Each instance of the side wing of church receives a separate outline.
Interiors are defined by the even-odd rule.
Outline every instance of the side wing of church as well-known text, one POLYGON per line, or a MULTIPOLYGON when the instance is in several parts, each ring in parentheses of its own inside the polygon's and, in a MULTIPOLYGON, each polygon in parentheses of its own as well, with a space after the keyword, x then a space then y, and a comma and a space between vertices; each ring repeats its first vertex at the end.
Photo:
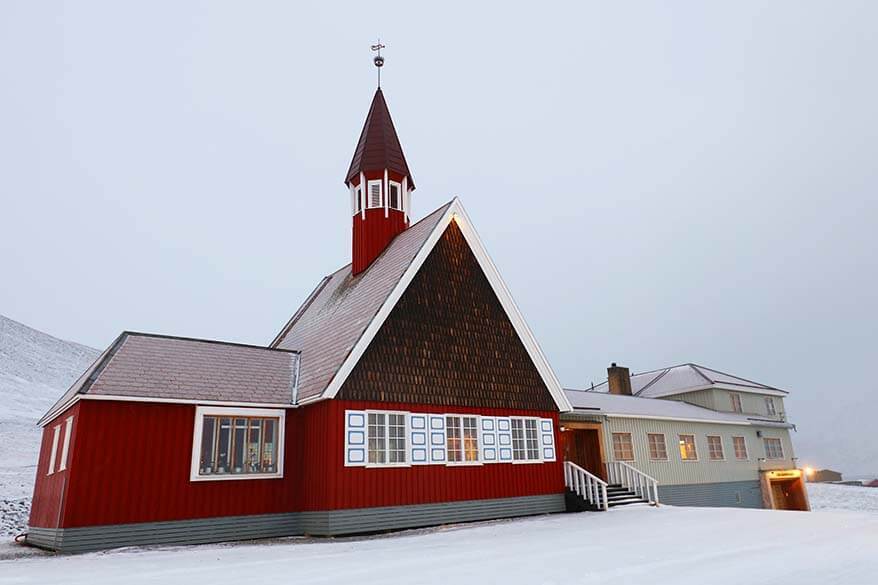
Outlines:
POLYGON ((59 551, 80 551, 141 544, 194 543, 295 535, 338 535, 562 511, 565 507, 565 478, 557 446, 560 442, 559 414, 573 409, 457 198, 415 223, 411 221, 412 178, 381 89, 377 89, 345 181, 351 198, 352 262, 322 280, 269 346, 263 347, 125 331, 40 421, 44 429, 27 542, 59 551))

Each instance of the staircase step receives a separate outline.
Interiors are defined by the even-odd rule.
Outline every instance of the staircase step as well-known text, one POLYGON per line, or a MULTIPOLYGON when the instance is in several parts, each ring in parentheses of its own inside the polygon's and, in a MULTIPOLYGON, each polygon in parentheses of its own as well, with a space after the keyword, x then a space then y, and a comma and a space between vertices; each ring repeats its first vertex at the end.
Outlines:
POLYGON ((608 506, 611 507, 640 503, 649 503, 638 496, 628 498, 615 500, 608 500, 608 506))

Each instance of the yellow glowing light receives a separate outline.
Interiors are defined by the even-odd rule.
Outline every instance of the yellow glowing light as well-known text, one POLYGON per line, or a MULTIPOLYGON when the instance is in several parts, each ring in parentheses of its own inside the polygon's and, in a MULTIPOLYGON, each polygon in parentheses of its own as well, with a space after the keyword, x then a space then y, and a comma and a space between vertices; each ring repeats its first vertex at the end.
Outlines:
POLYGON ((805 467, 804 470, 805 474, 810 477, 813 476, 815 470, 811 467, 805 467))

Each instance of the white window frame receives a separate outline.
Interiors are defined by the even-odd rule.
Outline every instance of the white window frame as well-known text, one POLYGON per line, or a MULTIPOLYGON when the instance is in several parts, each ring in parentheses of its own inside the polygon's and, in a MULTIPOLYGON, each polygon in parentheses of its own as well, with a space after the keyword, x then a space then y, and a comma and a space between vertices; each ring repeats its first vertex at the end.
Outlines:
POLYGON ((743 404, 741 396, 739 393, 729 393, 730 400, 732 412, 739 413, 743 413, 743 404))
POLYGON ((741 435, 737 435, 732 437, 733 445, 732 444, 736 462, 737 461, 749 461, 749 449, 747 443, 746 437, 741 435), (744 457, 742 458, 738 456, 737 448, 736 450, 735 446, 735 439, 740 439, 743 444, 744 452, 744 457))
POLYGON ((411 432, 410 411, 379 410, 371 409, 373 410, 366 410, 366 453, 365 451, 366 462, 365 467, 370 468, 398 468, 411 467, 410 438, 411 432), (369 419, 369 414, 381 414, 385 415, 384 431, 384 442, 385 462, 381 463, 373 462, 369 462, 369 443, 371 438, 371 433, 369 419), (389 462, 389 443, 390 439, 389 434, 389 415, 402 415, 404 423, 403 439, 404 443, 403 451, 405 462, 389 462))
POLYGON ((667 447, 667 443, 665 434, 663 433, 647 432, 647 447, 649 459, 651 461, 669 461, 669 457, 667 447), (650 438, 652 436, 660 436, 662 439, 662 444, 665 454, 664 458, 653 458, 651 445, 650 438))
POLYGON ((388 184, 387 196, 388 208, 399 211, 404 211, 404 197, 402 189, 402 185, 398 182, 390 180, 389 179, 388 184), (393 207, 391 204, 391 199, 390 194, 393 187, 397 188, 398 200, 398 207, 393 207))
POLYGON ((783 442, 780 438, 776 437, 763 437, 763 444, 766 460, 784 460, 785 456, 783 442), (769 441, 776 441, 780 451, 780 457, 773 457, 769 456, 769 450, 768 445, 769 441))
POLYGON ((514 464, 529 464, 542 463, 543 461, 541 442, 540 423, 540 419, 536 417, 530 417, 510 416, 510 433, 512 454, 513 458, 511 462, 514 464), (524 449, 525 459, 516 459, 514 445, 515 441, 514 434, 514 426, 511 422, 517 420, 522 422, 522 430, 524 445, 524 449), (537 445, 537 457, 534 459, 529 458, 528 453, 527 421, 534 421, 537 445))
POLYGON ((709 461, 725 461, 725 456, 724 447, 721 435, 708 435, 706 436, 708 451, 708 457, 709 461), (719 449, 720 457, 716 459, 713 455, 713 451, 711 447, 711 439, 719 439, 719 449))
POLYGON ((72 431, 74 416, 68 416, 65 421, 65 426, 62 450, 61 453, 61 457, 58 469, 59 472, 67 469, 68 463, 69 448, 71 440, 72 431))
POLYGON ((697 436, 693 433, 679 433, 678 436, 677 452, 680 457, 681 461, 686 462, 695 462, 699 461, 698 451, 697 444, 697 436), (684 458, 682 453, 680 449, 680 445, 684 442, 683 437, 692 437, 692 441, 694 454, 694 458, 684 458))
POLYGON ((53 434, 52 445, 47 473, 47 476, 52 475, 55 471, 55 466, 60 435, 61 426, 60 424, 53 427, 53 434))
POLYGON ((368 180, 366 183, 366 193, 365 200, 367 209, 378 209, 384 207, 383 188, 383 181, 379 179, 377 180, 368 180), (376 205, 372 205, 371 193, 373 184, 378 186, 378 202, 376 205))
POLYGON ((446 459, 446 465, 451 466, 465 466, 482 465, 482 448, 480 436, 481 432, 481 425, 480 416, 475 414, 464 414, 450 413, 444 415, 445 419, 446 459), (477 456, 475 461, 466 461, 466 451, 464 447, 464 418, 470 418, 475 419, 476 442, 477 456), (456 419, 460 422, 461 461, 452 461, 450 456, 451 450, 449 447, 449 430, 450 426, 448 423, 450 418, 456 419))
POLYGON ((195 417, 190 474, 190 481, 227 481, 265 479, 278 479, 283 478, 284 467, 285 427, 285 421, 286 409, 237 408, 197 406, 195 410, 195 417), (273 473, 256 473, 200 475, 200 461, 204 416, 215 416, 233 419, 237 417, 266 418, 278 418, 277 449, 277 471, 273 473))
MULTIPOLYGON (((622 431, 624 432, 611 432, 611 443, 613 454, 614 461, 632 462, 636 460, 635 457, 634 446, 632 433, 622 431), (630 447, 631 459, 619 458, 616 449, 616 436, 622 437, 627 436, 630 447)), ((623 449, 619 450, 623 452, 623 449)))
POLYGON ((765 396, 765 400, 766 410, 768 416, 776 416, 777 414, 776 406, 772 397, 765 396))

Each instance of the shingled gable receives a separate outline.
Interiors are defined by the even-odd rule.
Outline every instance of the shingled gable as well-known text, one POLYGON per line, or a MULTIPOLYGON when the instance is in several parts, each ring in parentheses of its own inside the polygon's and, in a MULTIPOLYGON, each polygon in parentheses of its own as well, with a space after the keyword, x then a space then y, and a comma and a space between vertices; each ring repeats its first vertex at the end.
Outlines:
POLYGON ((283 406, 293 406, 295 402, 295 389, 298 367, 298 352, 208 340, 124 332, 101 355, 41 419, 40 424, 50 421, 78 398, 107 399, 132 399, 160 402, 196 402, 206 404, 226 403, 283 406))
POLYGON ((351 277, 349 265, 325 279, 272 343, 272 347, 300 349, 302 353, 299 392, 299 403, 334 398, 452 221, 456 223, 472 252, 558 409, 563 412, 570 411, 571 407, 558 381, 479 238, 460 201, 456 198, 395 238, 381 256, 362 274, 351 277))

